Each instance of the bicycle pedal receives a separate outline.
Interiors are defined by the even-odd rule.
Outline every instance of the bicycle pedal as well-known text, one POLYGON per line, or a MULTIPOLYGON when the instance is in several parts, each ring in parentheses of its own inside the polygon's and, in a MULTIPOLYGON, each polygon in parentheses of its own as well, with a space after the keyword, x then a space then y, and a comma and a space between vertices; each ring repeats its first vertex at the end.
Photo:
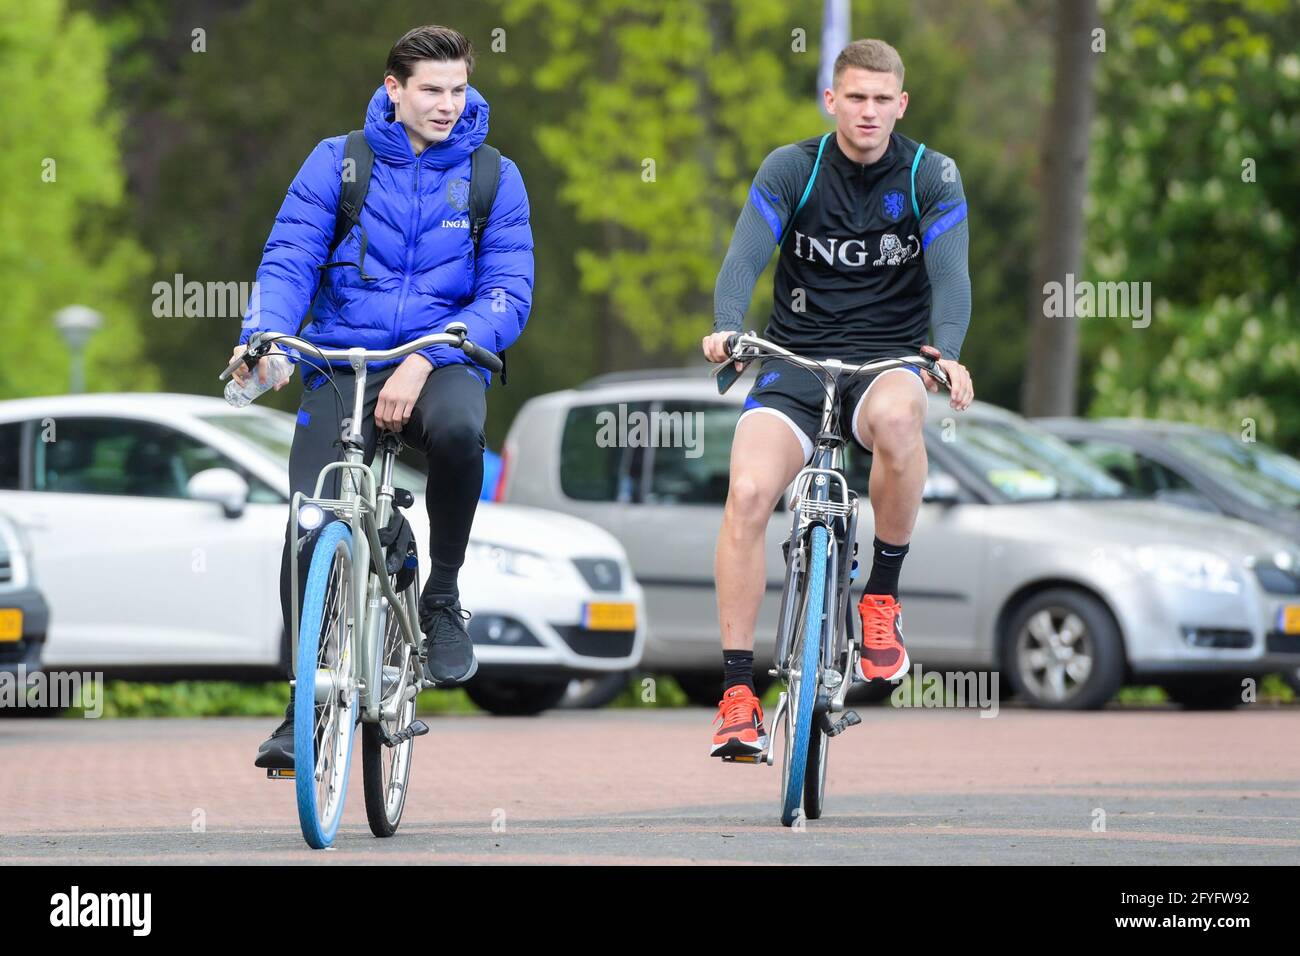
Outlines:
POLYGON ((416 719, 407 727, 391 735, 386 732, 381 723, 379 730, 381 742, 389 748, 395 747, 409 739, 429 733, 430 728, 422 720, 416 719))
POLYGON ((829 737, 837 736, 850 727, 861 723, 861 717, 854 711, 846 711, 841 719, 833 722, 830 717, 829 713, 822 713, 820 724, 822 731, 829 737))
POLYGON ((296 779, 295 769, 283 769, 269 768, 266 772, 268 779, 296 779))
POLYGON ((725 756, 722 758, 723 762, 732 762, 756 765, 761 765, 765 763, 765 755, 761 754, 757 755, 749 755, 725 756))

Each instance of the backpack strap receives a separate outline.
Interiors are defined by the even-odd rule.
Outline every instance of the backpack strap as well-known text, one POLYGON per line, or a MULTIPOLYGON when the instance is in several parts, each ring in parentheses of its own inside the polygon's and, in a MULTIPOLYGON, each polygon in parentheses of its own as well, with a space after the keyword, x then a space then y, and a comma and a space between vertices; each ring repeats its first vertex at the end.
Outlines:
POLYGON ((474 150, 471 156, 471 172, 469 206, 471 239, 477 252, 482 235, 488 223, 500 181, 501 154, 497 149, 485 143, 474 150))
POLYGON ((350 266, 357 268, 363 280, 371 281, 375 278, 366 274, 364 270, 364 261, 368 238, 361 220, 361 214, 369 187, 374 163, 374 154, 361 129, 348 132, 345 143, 342 167, 343 175, 333 237, 329 252, 330 260, 355 225, 360 228, 360 245, 357 263, 342 261, 330 261, 318 267, 322 271, 335 267, 350 266), (350 179, 347 174, 350 169, 353 173, 350 179))
MULTIPOLYGON (((488 224, 500 181, 501 152, 484 142, 471 153, 471 169, 469 207, 470 233, 476 256, 484 233, 488 224)), ((502 349, 498 357, 502 360, 501 385, 506 385, 506 350, 502 349)))
POLYGON ((921 216, 916 195, 916 172, 923 154, 926 148, 924 143, 922 143, 915 154, 911 167, 911 194, 914 213, 919 223, 921 216))
POLYGON ((814 163, 813 169, 801 197, 788 222, 792 225, 796 217, 803 207, 811 194, 814 184, 817 178, 825 146, 833 132, 828 132, 821 138, 814 163))

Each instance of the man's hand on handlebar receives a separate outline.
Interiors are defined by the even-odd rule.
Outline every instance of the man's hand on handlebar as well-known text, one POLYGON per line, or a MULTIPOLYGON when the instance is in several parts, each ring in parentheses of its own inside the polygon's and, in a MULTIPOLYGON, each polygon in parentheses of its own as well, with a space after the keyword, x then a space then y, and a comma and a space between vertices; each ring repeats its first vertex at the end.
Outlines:
MULTIPOLYGON (((241 362, 231 371, 231 376, 241 388, 245 385, 251 373, 246 364, 241 362)), ((268 357, 264 355, 256 364, 255 369, 259 383, 265 383, 268 372, 268 357)), ((247 345, 237 345, 232 352, 231 361, 247 352, 247 345)), ((272 387, 278 391, 288 383, 288 378, 272 387)))
MULTIPOLYGON (((948 375, 951 407, 959 411, 965 410, 972 403, 974 394, 972 380, 966 368, 954 360, 938 358, 941 354, 935 346, 925 345, 920 348, 920 354, 935 358, 939 367, 948 375)), ((940 385, 932 376, 923 370, 920 370, 923 383, 929 392, 937 393, 940 385)))
MULTIPOLYGON (((730 355, 727 345, 730 338, 738 333, 731 331, 714 332, 704 337, 702 341, 702 350, 707 360, 713 363, 720 363, 726 361, 730 355)), ((737 371, 742 371, 745 366, 742 362, 733 363, 737 371)))

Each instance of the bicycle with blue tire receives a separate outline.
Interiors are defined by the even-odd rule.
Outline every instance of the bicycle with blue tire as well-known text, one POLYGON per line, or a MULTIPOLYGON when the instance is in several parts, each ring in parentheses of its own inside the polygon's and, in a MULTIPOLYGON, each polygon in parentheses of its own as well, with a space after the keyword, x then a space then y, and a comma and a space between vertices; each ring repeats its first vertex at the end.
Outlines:
POLYGON ((751 333, 732 334, 726 345, 731 358, 713 369, 719 392, 724 394, 752 360, 772 355, 820 375, 826 386, 821 424, 810 461, 798 474, 793 484, 791 534, 783 544, 786 566, 772 673, 784 686, 772 716, 771 743, 764 755, 722 758, 729 761, 773 766, 777 729, 783 731, 781 822, 789 828, 802 819, 819 819, 824 809, 829 740, 862 721, 857 713, 844 708, 862 646, 852 620, 851 584, 856 575, 858 497, 844 478, 844 448, 847 442, 840 430, 840 377, 875 374, 894 368, 910 366, 926 371, 945 387, 950 385, 946 374, 933 358, 921 354, 888 358, 861 364, 805 358, 751 333))
POLYGON ((431 685, 423 677, 424 644, 418 618, 418 557, 411 538, 395 533, 405 519, 393 511, 413 504, 412 492, 392 486, 393 463, 403 444, 397 432, 383 430, 377 441, 379 479, 366 463, 362 423, 367 363, 395 360, 433 345, 451 345, 491 372, 501 371, 500 358, 468 340, 466 326, 455 322, 445 330, 388 350, 322 349, 296 336, 266 332, 250 337, 247 351, 230 362, 220 378, 226 380, 241 361, 250 369, 275 346, 311 366, 310 356, 320 359, 332 386, 331 361, 346 361, 356 374, 352 416, 342 420, 343 459, 323 467, 311 496, 296 491, 290 503, 296 546, 291 548, 292 611, 291 660, 294 664, 294 770, 268 770, 268 776, 295 779, 299 820, 304 840, 318 850, 332 845, 342 817, 357 725, 361 727, 364 794, 369 826, 376 837, 391 837, 399 827, 407 794, 414 738, 429 732, 426 724, 415 717, 418 692, 431 685), (336 471, 340 473, 339 498, 328 498, 321 494, 336 471), (309 555, 305 578, 299 571, 299 548, 309 555))

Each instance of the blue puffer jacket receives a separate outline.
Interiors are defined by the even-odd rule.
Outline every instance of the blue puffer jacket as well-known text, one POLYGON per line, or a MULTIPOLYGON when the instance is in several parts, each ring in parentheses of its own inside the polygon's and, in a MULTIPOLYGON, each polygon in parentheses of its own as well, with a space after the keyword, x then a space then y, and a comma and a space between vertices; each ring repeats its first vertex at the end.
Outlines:
MULTIPOLYGON (((475 89, 467 89, 465 109, 448 138, 416 156, 382 85, 370 99, 363 132, 376 157, 361 219, 368 241, 363 268, 374 280, 364 282, 355 267, 335 267, 320 273, 316 267, 328 261, 357 261, 361 232, 355 226, 329 259, 339 197, 345 135, 319 142, 293 180, 267 241, 257 276, 258 290, 244 319, 241 344, 259 329, 295 333, 314 299, 313 319, 302 336, 320 347, 383 349, 444 329, 451 321, 465 322, 470 340, 498 353, 520 335, 530 311, 534 267, 527 195, 517 167, 503 156, 498 191, 476 258, 468 227, 468 186, 471 152, 487 138, 489 105, 475 89)), ((459 349, 441 345, 420 352, 436 366, 471 362, 459 349)), ((369 363, 372 370, 396 363, 369 363)))

